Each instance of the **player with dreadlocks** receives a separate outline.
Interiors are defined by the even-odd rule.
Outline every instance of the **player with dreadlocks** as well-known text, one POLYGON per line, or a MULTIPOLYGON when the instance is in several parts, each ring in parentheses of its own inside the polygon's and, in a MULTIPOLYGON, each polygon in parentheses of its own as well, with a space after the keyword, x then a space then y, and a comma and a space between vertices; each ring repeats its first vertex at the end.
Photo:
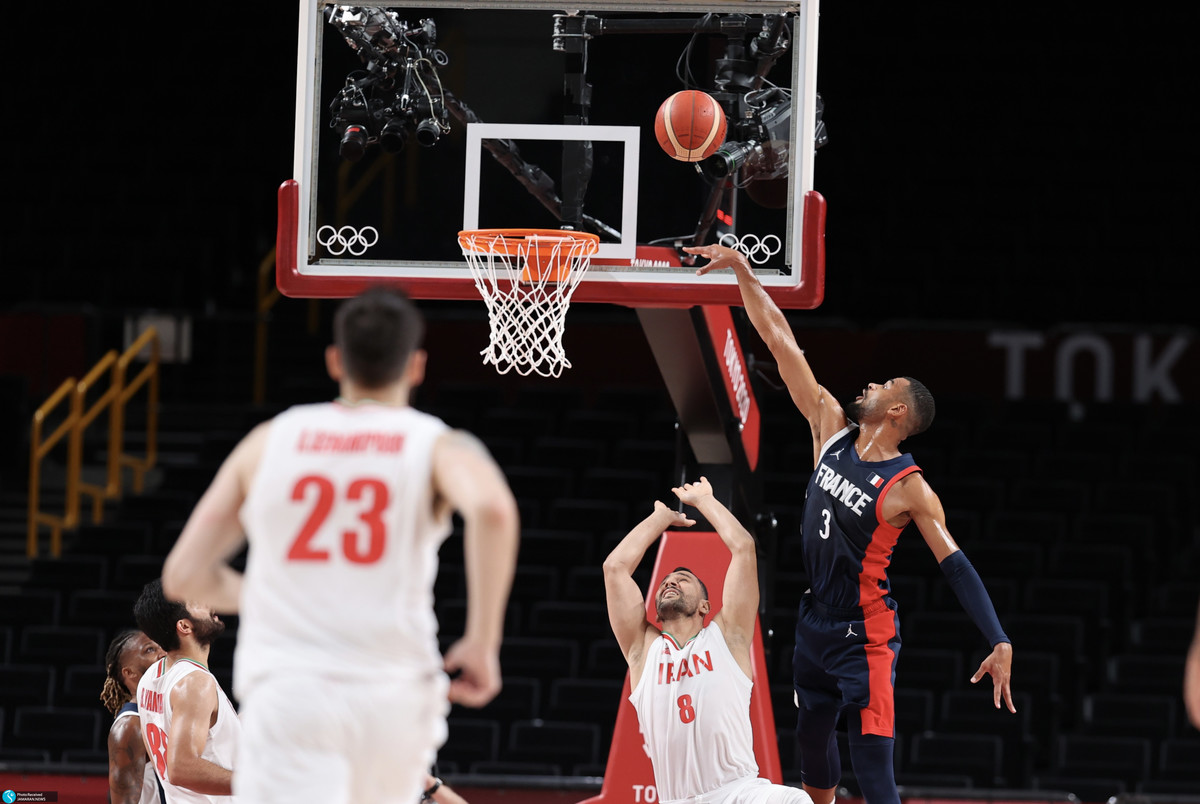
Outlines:
POLYGON ((112 804, 159 804, 164 801, 153 772, 146 773, 147 754, 140 732, 140 718, 135 696, 138 683, 147 668, 165 655, 163 649, 140 630, 130 629, 118 634, 110 644, 105 658, 106 676, 100 699, 104 706, 115 718, 108 735, 109 789, 112 804))

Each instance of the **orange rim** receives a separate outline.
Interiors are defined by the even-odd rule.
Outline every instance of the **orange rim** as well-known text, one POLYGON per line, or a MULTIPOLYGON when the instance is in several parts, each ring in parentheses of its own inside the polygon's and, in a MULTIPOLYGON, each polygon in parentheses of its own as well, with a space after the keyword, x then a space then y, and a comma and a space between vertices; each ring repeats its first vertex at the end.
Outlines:
POLYGON ((521 282, 526 283, 544 280, 561 283, 571 272, 570 259, 564 260, 564 256, 590 257, 598 249, 599 236, 591 233, 557 229, 503 228, 463 230, 459 232, 460 246, 474 254, 501 252, 509 256, 524 256, 525 262, 521 269, 521 282), (557 241, 555 246, 569 241, 569 246, 552 249, 547 253, 542 254, 537 244, 544 240, 557 241))

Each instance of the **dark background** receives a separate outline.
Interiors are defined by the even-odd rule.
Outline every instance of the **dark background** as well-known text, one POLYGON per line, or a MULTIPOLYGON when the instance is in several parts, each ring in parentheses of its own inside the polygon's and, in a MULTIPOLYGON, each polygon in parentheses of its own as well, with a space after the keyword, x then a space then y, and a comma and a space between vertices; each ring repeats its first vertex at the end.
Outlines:
MULTIPOLYGON (((1184 278, 1195 263, 1190 237, 1195 219, 1192 74, 1196 9, 1187 4, 1114 11, 1083 3, 1056 3, 1023 10, 995 4, 856 4, 828 1, 821 14, 819 83, 831 141, 818 153, 816 186, 829 201, 827 295, 819 312, 864 325, 894 317, 942 320, 1010 320, 1037 326, 1069 321, 1191 323, 1195 318, 1184 278)), ((3 149, 7 209, 0 251, 4 272, 3 306, 85 304, 104 308, 251 309, 255 267, 274 242, 275 188, 291 176, 297 5, 270 0, 238 14, 196 8, 169 20, 159 7, 92 6, 70 17, 11 17, 3 35, 3 72, 8 84, 3 149)))

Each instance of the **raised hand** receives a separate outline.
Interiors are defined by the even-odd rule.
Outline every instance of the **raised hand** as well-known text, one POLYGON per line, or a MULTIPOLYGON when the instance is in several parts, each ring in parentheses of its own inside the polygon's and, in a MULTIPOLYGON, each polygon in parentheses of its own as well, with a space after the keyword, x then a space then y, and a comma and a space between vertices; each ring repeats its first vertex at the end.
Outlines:
POLYGON ((697 482, 691 483, 686 483, 682 486, 671 489, 683 503, 697 507, 701 499, 712 496, 713 490, 708 480, 702 476, 697 482))
POLYGON ((657 516, 665 520, 669 520, 665 527, 689 527, 694 525, 695 521, 686 516, 683 512, 674 510, 669 507, 660 500, 655 500, 653 516, 657 516))
POLYGON ((749 264, 745 256, 740 252, 732 248, 717 244, 701 246, 686 247, 682 250, 690 254, 707 258, 710 262, 697 268, 696 275, 701 276, 715 270, 738 266, 749 268, 749 264))

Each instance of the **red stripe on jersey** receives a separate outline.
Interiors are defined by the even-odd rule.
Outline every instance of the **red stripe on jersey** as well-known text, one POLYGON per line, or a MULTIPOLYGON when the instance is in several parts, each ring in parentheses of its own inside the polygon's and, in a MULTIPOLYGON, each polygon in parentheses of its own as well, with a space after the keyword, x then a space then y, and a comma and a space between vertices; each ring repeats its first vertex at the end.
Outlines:
POLYGON ((895 659, 894 652, 887 642, 895 636, 895 616, 893 610, 886 609, 864 619, 864 625, 867 642, 865 649, 868 667, 869 703, 861 712, 862 733, 894 738, 894 686, 892 682, 892 669, 895 659))
MULTIPOLYGON (((892 669, 896 656, 887 643, 895 636, 895 614, 889 609, 885 609, 864 619, 870 702, 861 712, 862 733, 894 737, 894 688, 892 682, 892 669)), ((879 585, 885 577, 891 555, 903 528, 891 525, 882 519, 882 506, 885 496, 895 483, 907 475, 920 470, 916 465, 900 472, 888 481, 881 491, 875 505, 879 525, 873 532, 864 557, 859 577, 859 605, 864 608, 881 600, 884 595, 879 585)))

